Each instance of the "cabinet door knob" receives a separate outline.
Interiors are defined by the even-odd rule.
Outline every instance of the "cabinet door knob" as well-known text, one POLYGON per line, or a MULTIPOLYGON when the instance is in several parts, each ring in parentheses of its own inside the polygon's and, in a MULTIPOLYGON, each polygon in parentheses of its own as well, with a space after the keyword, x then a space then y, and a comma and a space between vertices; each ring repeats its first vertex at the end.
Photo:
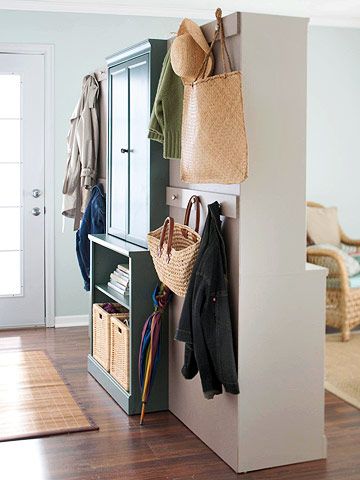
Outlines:
POLYGON ((127 153, 130 151, 128 149, 122 148, 121 149, 121 153, 124 153, 122 154, 127 153))

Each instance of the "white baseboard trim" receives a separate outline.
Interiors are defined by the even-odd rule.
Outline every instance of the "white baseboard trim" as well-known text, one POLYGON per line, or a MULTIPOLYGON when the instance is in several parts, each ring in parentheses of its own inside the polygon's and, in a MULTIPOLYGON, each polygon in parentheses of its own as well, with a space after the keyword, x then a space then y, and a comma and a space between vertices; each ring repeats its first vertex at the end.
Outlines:
POLYGON ((69 327, 84 326, 88 326, 89 324, 89 315, 70 315, 68 316, 56 316, 55 319, 55 328, 69 327))

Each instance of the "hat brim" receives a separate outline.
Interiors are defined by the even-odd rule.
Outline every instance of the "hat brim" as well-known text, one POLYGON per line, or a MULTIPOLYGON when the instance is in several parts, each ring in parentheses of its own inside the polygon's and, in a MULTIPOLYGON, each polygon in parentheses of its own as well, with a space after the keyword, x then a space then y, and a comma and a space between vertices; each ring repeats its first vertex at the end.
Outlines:
MULTIPOLYGON (((214 62, 213 55, 211 54, 208 60, 207 66, 205 70, 204 78, 208 77, 212 74, 214 66, 214 62)), ((195 77, 187 77, 181 76, 181 78, 184 84, 190 84, 194 82, 195 81, 195 77)), ((198 80, 204 77, 202 76, 198 78, 198 80)))
MULTIPOLYGON (((181 23, 178 30, 177 36, 184 35, 182 34, 188 33, 206 54, 208 53, 210 47, 199 25, 192 21, 191 19, 185 18, 181 23)), ((207 65, 205 71, 204 77, 208 77, 212 73, 214 66, 214 58, 212 52, 208 59, 207 65)), ((181 77, 184 83, 192 83, 196 78, 181 77)))
POLYGON ((186 18, 181 22, 177 35, 179 36, 185 33, 189 33, 195 41, 202 49, 206 54, 209 49, 209 45, 199 25, 198 25, 190 19, 186 18))

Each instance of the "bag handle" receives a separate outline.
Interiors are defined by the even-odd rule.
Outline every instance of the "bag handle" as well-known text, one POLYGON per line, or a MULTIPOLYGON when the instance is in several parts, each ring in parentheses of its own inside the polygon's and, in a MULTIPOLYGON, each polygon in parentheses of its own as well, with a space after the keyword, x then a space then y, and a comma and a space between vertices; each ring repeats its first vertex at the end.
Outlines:
POLYGON ((189 200, 187 206, 185 213, 184 221, 184 225, 189 226, 190 214, 191 214, 192 206, 195 205, 196 209, 196 217, 195 230, 198 234, 199 230, 200 224, 200 200, 199 196, 195 195, 192 195, 189 200))
POLYGON ((199 78, 203 79, 206 71, 206 66, 209 58, 213 50, 214 45, 220 33, 221 53, 224 72, 225 74, 232 71, 232 66, 229 54, 227 48, 225 38, 222 16, 222 12, 221 8, 217 8, 215 14, 217 23, 213 39, 210 46, 197 75, 194 81, 196 82, 199 78), (227 71, 225 58, 225 54, 228 65, 229 70, 227 71))
POLYGON ((173 239, 174 227, 174 219, 171 217, 167 217, 164 222, 160 238, 160 241, 158 249, 158 256, 160 257, 162 255, 164 240, 165 242, 165 237, 168 226, 169 230, 167 246, 167 256, 166 260, 168 264, 169 263, 171 256, 172 243, 173 239))

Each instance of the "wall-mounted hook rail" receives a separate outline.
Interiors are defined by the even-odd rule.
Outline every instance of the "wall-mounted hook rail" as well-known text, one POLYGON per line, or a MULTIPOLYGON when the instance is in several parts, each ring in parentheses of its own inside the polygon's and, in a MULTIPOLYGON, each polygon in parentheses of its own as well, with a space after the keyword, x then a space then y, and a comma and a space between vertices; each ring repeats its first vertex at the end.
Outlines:
POLYGON ((203 208, 206 208, 207 205, 216 201, 220 202, 221 208, 221 214, 229 218, 237 218, 238 212, 238 196, 236 195, 194 190, 186 189, 175 187, 167 187, 166 192, 166 201, 167 205, 180 208, 186 208, 188 202, 191 196, 195 195, 199 196, 203 208))

